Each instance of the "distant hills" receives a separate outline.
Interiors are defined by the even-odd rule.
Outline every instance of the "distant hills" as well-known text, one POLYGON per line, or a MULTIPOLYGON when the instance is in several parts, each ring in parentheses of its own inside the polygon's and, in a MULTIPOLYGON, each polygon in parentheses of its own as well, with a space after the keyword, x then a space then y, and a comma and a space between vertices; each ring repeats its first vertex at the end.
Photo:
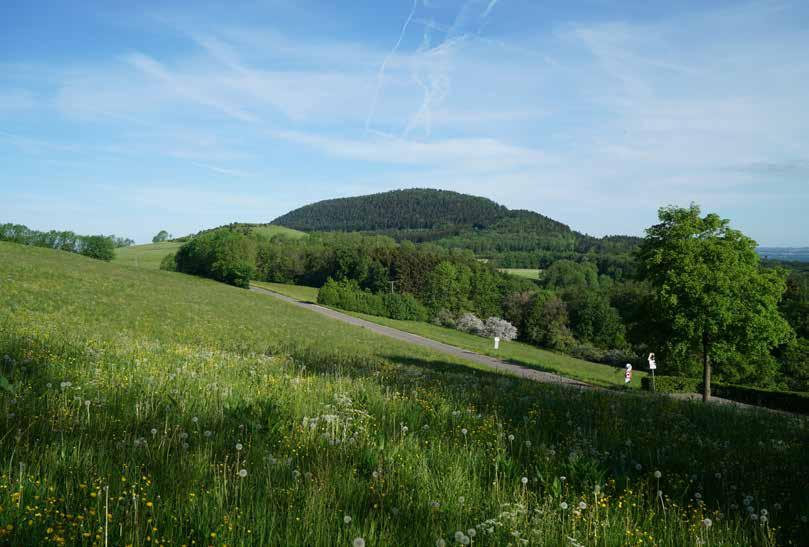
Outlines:
POLYGON ((758 254, 763 258, 767 259, 791 262, 809 262, 809 247, 759 247, 757 250, 758 254))
POLYGON ((426 189, 407 189, 355 197, 325 200, 302 207, 275 219, 270 223, 306 232, 317 231, 359 232, 386 235, 400 241, 407 240, 419 243, 429 242, 449 248, 469 249, 480 257, 494 261, 498 266, 517 268, 543 268, 555 260, 565 258, 580 259, 582 255, 594 255, 592 258, 626 256, 641 239, 628 236, 612 236, 596 238, 575 231, 565 224, 533 211, 509 209, 486 198, 444 190, 426 189))

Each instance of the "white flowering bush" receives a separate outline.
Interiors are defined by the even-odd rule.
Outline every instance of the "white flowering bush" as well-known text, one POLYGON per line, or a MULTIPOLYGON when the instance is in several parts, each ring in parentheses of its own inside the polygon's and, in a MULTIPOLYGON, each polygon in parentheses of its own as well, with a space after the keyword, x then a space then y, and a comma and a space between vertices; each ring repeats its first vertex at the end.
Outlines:
POLYGON ((471 334, 482 335, 484 331, 484 322, 472 313, 465 313, 457 320, 457 329, 471 334))
POLYGON ((489 337, 498 337, 502 340, 507 341, 514 340, 517 336, 518 333, 516 328, 509 322, 503 319, 496 317, 489 317, 483 325, 482 335, 489 337))

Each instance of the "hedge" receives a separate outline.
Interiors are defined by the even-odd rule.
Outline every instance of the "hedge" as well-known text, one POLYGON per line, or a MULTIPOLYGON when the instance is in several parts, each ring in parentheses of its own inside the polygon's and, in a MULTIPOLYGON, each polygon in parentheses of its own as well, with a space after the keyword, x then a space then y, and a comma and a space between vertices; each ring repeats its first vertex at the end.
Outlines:
POLYGON ((331 279, 318 291, 318 303, 350 311, 402 320, 426 321, 428 317, 427 309, 411 295, 394 293, 376 294, 360 289, 356 284, 349 281, 338 282, 331 279))
MULTIPOLYGON (((717 382, 711 383, 712 395, 742 403, 774 409, 805 414, 809 414, 809 393, 771 390, 768 389, 717 382)), ((701 393, 703 386, 702 380, 698 378, 671 376, 656 376, 655 381, 655 391, 669 393, 701 393)), ((647 376, 642 379, 641 383, 644 390, 651 390, 651 377, 647 376)))

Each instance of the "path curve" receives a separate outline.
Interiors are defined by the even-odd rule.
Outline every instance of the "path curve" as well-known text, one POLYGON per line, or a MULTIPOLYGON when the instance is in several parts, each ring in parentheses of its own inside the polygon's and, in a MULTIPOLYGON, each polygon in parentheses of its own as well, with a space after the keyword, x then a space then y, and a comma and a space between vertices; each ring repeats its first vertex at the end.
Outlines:
POLYGON ((590 384, 555 374, 538 370, 507 362, 413 334, 403 331, 374 323, 319 305, 307 302, 303 302, 270 290, 255 286, 251 286, 249 290, 262 294, 271 296, 294 305, 342 322, 361 327, 382 335, 431 349, 449 355, 477 363, 493 369, 536 381, 546 383, 559 384, 582 388, 594 388, 590 384))

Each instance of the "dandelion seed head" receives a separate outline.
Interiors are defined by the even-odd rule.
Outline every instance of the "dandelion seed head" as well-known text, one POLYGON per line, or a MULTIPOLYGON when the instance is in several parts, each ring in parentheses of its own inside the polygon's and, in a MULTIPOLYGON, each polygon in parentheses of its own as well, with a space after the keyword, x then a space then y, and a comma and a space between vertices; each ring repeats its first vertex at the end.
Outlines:
POLYGON ((523 477, 521 478, 521 482, 523 485, 527 485, 528 481, 528 479, 527 477, 523 477))
POLYGON ((365 541, 362 537, 358 537, 353 540, 353 547, 365 547, 365 541))
POLYGON ((699 492, 694 493, 694 499, 701 500, 702 498, 702 494, 699 492))
POLYGON ((658 470, 657 469, 654 473, 654 477, 657 479, 660 479, 662 477, 662 473, 658 470))
POLYGON ((435 545, 437 547, 446 547, 446 541, 443 539, 440 538, 436 540, 435 545))
POLYGON ((237 451, 241 451, 243 448, 243 447, 242 443, 236 443, 235 447, 237 451))
POLYGON ((568 508, 568 504, 565 502, 561 502, 560 504, 560 508, 563 510, 567 510, 568 508))
POLYGON ((712 520, 709 518, 705 518, 701 523, 703 527, 708 528, 710 528, 712 525, 712 520))
POLYGON ((247 475, 247 470, 245 469, 241 469, 238 473, 241 478, 245 478, 247 475))
POLYGON ((510 441, 514 441, 515 440, 515 436, 513 434, 509 434, 508 436, 508 440, 510 441))
POLYGON ((152 428, 150 431, 151 435, 154 436, 156 435, 158 431, 157 430, 156 428, 152 428))
POLYGON ((767 516, 769 514, 767 509, 764 509, 764 508, 760 510, 760 515, 763 516, 767 516))
POLYGON ((467 530, 467 534, 470 538, 476 536, 476 530, 475 528, 471 528, 467 530))
POLYGON ((352 517, 348 515, 345 515, 343 518, 343 522, 346 524, 350 524, 352 520, 352 517))
POLYGON ((581 501, 578 505, 580 510, 584 510, 587 508, 587 504, 583 501, 581 501))

